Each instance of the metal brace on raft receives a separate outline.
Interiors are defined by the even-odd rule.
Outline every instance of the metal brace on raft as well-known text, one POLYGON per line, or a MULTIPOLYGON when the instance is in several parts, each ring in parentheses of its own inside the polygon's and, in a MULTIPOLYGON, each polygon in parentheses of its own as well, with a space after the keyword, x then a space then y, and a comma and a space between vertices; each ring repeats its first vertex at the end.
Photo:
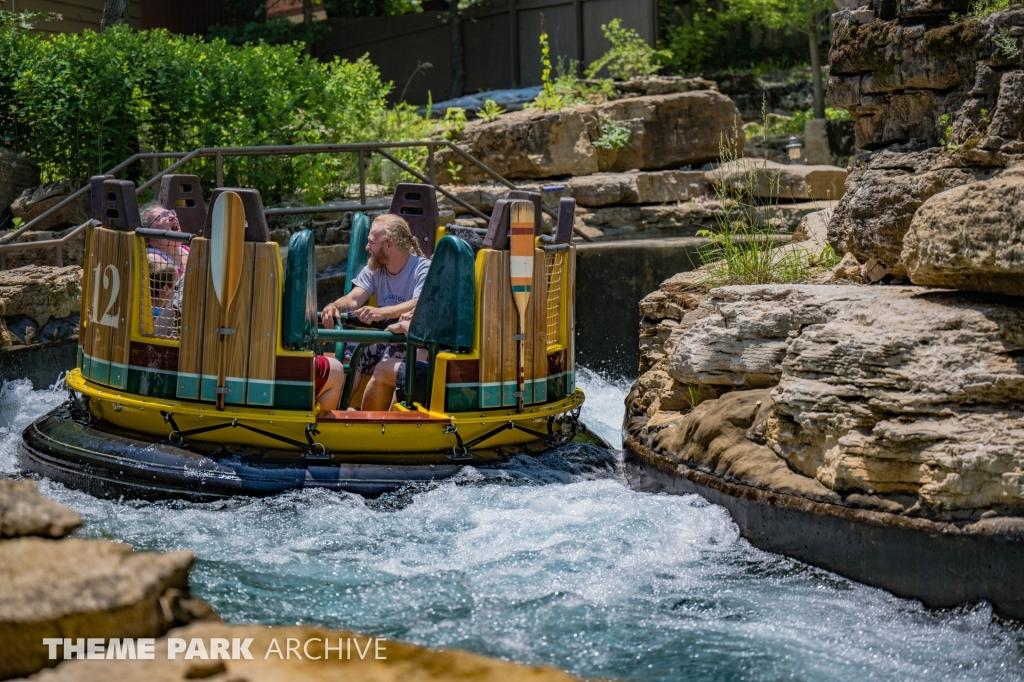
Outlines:
POLYGON ((515 429, 531 435, 543 441, 548 445, 557 446, 571 441, 579 430, 585 431, 586 427, 579 420, 580 409, 578 408, 568 414, 561 424, 568 424, 571 432, 567 435, 560 430, 556 433, 552 428, 555 423, 555 416, 549 417, 547 425, 548 435, 517 424, 510 420, 489 432, 466 443, 462 439, 455 424, 446 425, 443 433, 454 435, 457 442, 453 449, 451 454, 445 454, 450 461, 466 461, 474 459, 469 449, 481 444, 499 434, 511 429, 515 429))
POLYGON ((169 411, 160 411, 165 423, 171 424, 172 430, 168 436, 168 440, 172 445, 185 446, 185 438, 195 435, 214 431, 225 428, 239 428, 253 432, 266 437, 274 439, 300 449, 306 454, 307 458, 318 459, 329 459, 330 457, 324 445, 314 441, 312 437, 320 433, 315 424, 307 424, 305 428, 306 443, 298 441, 270 432, 240 423, 237 418, 227 422, 185 431, 181 431, 174 420, 173 413, 169 411))

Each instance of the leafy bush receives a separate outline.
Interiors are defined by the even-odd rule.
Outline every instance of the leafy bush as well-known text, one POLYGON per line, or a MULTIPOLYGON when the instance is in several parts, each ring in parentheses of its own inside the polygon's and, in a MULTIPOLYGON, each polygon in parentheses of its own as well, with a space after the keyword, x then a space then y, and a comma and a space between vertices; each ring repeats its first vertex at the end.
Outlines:
POLYGON ((662 2, 661 12, 666 15, 662 20, 665 26, 662 44, 672 54, 665 62, 675 72, 684 74, 699 73, 718 42, 728 34, 731 16, 715 7, 709 0, 697 0, 690 4, 691 15, 681 7, 662 2))
POLYGON ((672 52, 668 50, 655 50, 634 30, 621 27, 621 19, 614 19, 607 24, 601 26, 602 32, 612 45, 611 49, 589 66, 586 73, 588 78, 594 78, 606 67, 611 77, 617 80, 626 80, 638 76, 652 75, 661 69, 662 63, 672 58, 672 52))
POLYGON ((625 147, 629 142, 631 134, 631 130, 628 126, 618 123, 606 115, 600 115, 600 136, 593 143, 594 147, 605 150, 616 150, 625 147))
MULTIPOLYGON (((422 139, 433 125, 406 107, 388 109, 384 98, 390 88, 367 58, 321 63, 301 53, 302 44, 232 46, 220 39, 208 42, 159 30, 135 32, 121 25, 101 33, 57 34, 46 38, 9 26, 0 29, 0 131, 5 145, 39 162, 45 182, 68 176, 83 178, 106 171, 136 151, 189 151, 198 147, 333 143, 379 140, 422 139)), ((308 203, 317 203, 359 177, 355 154, 290 157, 239 157, 223 159, 225 185, 258 187, 269 203, 290 195, 299 195, 308 203)), ((193 161, 184 168, 212 184, 215 174, 213 158, 193 161)), ((394 151, 406 163, 422 167, 427 152, 415 149, 394 151)), ((374 156, 366 180, 381 182, 381 159, 374 156)), ((130 172, 146 174, 148 168, 133 168, 130 172)))
POLYGON ((493 99, 489 99, 484 102, 484 107, 477 112, 477 116, 485 122, 490 122, 495 120, 507 110, 501 108, 493 99))

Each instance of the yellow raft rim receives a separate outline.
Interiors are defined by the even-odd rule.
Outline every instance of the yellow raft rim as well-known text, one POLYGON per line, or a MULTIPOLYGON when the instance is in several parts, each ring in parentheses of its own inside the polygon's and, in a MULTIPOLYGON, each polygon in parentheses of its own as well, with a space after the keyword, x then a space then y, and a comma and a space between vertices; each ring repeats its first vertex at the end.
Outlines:
POLYGON ((579 387, 562 400, 526 408, 522 414, 511 408, 454 413, 430 411, 417 404, 412 411, 399 404, 389 412, 292 410, 272 410, 230 405, 219 411, 211 404, 151 398, 109 388, 85 379, 79 369, 73 369, 65 376, 69 389, 88 398, 88 410, 95 419, 123 430, 178 444, 184 440, 223 445, 271 449, 278 453, 293 450, 297 459, 308 457, 310 452, 336 460, 402 462, 394 457, 405 455, 405 461, 425 461, 422 455, 451 459, 451 453, 464 453, 474 443, 482 450, 506 449, 512 451, 543 442, 560 428, 562 421, 575 420, 586 396, 579 387))

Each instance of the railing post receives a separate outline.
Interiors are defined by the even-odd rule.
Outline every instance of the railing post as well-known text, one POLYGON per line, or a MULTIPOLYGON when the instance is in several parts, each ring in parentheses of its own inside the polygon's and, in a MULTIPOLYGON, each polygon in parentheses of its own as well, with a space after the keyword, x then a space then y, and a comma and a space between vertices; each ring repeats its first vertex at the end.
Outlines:
POLYGON ((428 168, 430 184, 436 186, 436 178, 434 158, 435 151, 435 147, 433 143, 428 143, 428 168))
POLYGON ((223 161, 222 154, 218 151, 215 155, 216 188, 219 188, 223 186, 223 161))
POLYGON ((63 244, 58 244, 56 250, 55 255, 56 267, 63 267, 63 244))
POLYGON ((359 150, 358 153, 359 188, 360 204, 366 204, 365 172, 365 155, 363 150, 359 150))
POLYGON ((0 271, 5 271, 7 267, 6 258, 6 252, 0 252, 0 271))
POLYGON ((158 163, 159 161, 158 157, 154 156, 151 160, 151 165, 152 175, 156 175, 159 171, 159 167, 158 163))

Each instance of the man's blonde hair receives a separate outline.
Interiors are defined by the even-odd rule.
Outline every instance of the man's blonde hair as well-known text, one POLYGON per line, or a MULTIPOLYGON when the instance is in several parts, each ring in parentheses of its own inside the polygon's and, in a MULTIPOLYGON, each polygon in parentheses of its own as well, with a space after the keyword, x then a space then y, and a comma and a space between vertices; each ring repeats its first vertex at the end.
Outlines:
POLYGON ((383 232, 384 241, 391 241, 401 251, 406 254, 424 255, 416 239, 412 234, 408 224, 402 217, 392 214, 382 214, 374 219, 373 225, 381 225, 383 232))

